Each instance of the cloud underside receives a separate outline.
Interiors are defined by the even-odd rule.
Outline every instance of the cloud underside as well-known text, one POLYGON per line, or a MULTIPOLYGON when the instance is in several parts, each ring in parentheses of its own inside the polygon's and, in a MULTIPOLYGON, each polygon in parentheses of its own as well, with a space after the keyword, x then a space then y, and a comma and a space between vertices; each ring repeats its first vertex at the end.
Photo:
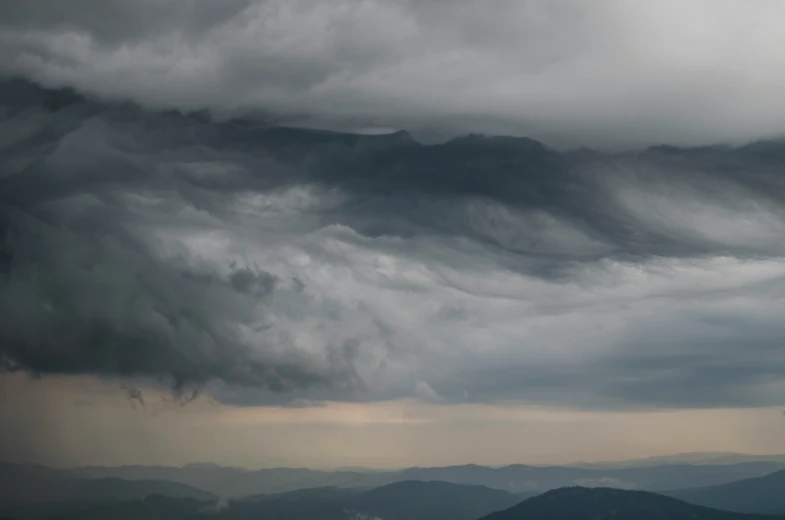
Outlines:
POLYGON ((65 5, 58 0, 27 2, 1 0, 0 9, 0 72, 25 75, 53 86, 71 86, 113 99, 132 99, 155 108, 211 109, 221 112, 256 110, 279 119, 337 128, 393 127, 410 129, 432 138, 470 131, 526 135, 557 145, 632 146, 655 143, 704 144, 782 135, 785 106, 780 100, 785 84, 782 62, 784 5, 777 0, 746 2, 742 0, 647 1, 501 0, 480 3, 469 0, 400 1, 366 0, 227 0, 222 2, 142 0, 76 0, 65 5))
POLYGON ((184 402, 203 389, 224 402, 290 404, 410 397, 433 403, 513 401, 590 408, 776 406, 785 402, 784 305, 785 143, 775 140, 738 144, 783 134, 785 75, 782 66, 784 4, 777 0, 697 0, 692 2, 558 1, 415 1, 89 0, 0 1, 0 77, 24 77, 46 87, 72 87, 76 90, 46 90, 20 79, 0 83, 0 364, 4 370, 121 376, 129 399, 145 404, 133 378, 161 378, 184 402), (374 135, 403 127, 431 143, 472 132, 530 136, 560 147, 581 145, 646 149, 635 153, 556 152, 531 139, 465 137, 423 146, 405 132, 374 135), (353 135, 270 128, 259 121, 358 131, 353 135), (699 148, 646 147, 663 143, 682 145, 734 144, 699 148))
POLYGON ((266 128, 249 121, 220 123, 196 116, 147 111, 127 105, 109 105, 41 90, 19 80, 3 85, 3 118, 0 127, 0 345, 4 368, 43 373, 86 373, 130 377, 161 377, 181 393, 204 387, 221 401, 244 404, 386 399, 407 396, 440 403, 520 401, 537 404, 601 408, 762 406, 782 404, 785 392, 785 351, 782 347, 785 284, 782 143, 768 142, 742 148, 659 149, 627 154, 556 153, 528 139, 466 137, 441 145, 420 146, 406 134, 359 136, 266 128))

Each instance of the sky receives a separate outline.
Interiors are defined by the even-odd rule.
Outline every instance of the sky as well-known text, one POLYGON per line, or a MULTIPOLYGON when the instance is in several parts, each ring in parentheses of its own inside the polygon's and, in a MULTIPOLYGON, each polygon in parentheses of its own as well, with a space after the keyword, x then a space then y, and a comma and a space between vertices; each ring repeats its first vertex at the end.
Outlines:
POLYGON ((213 462, 232 465, 321 467, 531 463, 613 460, 690 451, 785 452, 785 299, 785 184, 785 101, 785 4, 778 1, 408 1, 91 0, 19 2, 0 0, 0 416, 0 459, 58 465, 213 462), (266 130, 270 123, 362 133, 359 139, 315 132, 266 130))
POLYGON ((227 112, 255 110, 316 125, 345 128, 384 127, 406 128, 430 139, 471 131, 524 135, 560 146, 637 147, 653 143, 701 144, 781 136, 785 105, 780 94, 785 88, 783 61, 785 5, 778 0, 674 0, 631 2, 623 0, 490 0, 482 3, 469 0, 392 1, 372 0, 210 0, 88 0, 20 2, 0 1, 0 62, 4 70, 55 85, 70 85, 116 99, 132 98, 156 107, 207 108, 227 112))

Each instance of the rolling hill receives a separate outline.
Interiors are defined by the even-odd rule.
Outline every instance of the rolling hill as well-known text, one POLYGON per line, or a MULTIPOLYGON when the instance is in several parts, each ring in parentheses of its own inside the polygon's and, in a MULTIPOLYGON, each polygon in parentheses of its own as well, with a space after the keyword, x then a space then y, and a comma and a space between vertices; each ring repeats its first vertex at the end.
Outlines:
POLYGON ((762 477, 746 479, 717 486, 681 490, 666 492, 667 495, 684 500, 691 503, 731 511, 746 513, 779 514, 785 514, 785 469, 762 477))
POLYGON ((353 507, 363 513, 388 520, 474 520, 494 511, 510 507, 531 495, 516 495, 505 491, 474 485, 461 485, 439 482, 404 481, 371 490, 357 497, 353 507))
POLYGON ((554 490, 527 500, 511 508, 488 515, 482 520, 597 520, 601 519, 620 520, 781 520, 785 517, 749 515, 713 509, 694 505, 669 497, 649 492, 622 490, 606 488, 593 488, 572 487, 554 490))
POLYGON ((68 502, 60 504, 48 504, 43 508, 9 511, 12 515, 26 520, 97 520, 107 518, 127 520, 165 519, 186 520, 205 518, 216 520, 252 520, 267 518, 279 520, 349 520, 382 518, 386 520, 475 520, 492 512, 507 508, 519 502, 523 497, 503 491, 477 486, 465 486, 439 482, 402 482, 369 490, 333 488, 317 488, 231 501, 218 508, 218 503, 151 495, 142 500, 124 501, 111 500, 68 502))
POLYGON ((76 468, 70 471, 74 476, 96 478, 118 478, 132 480, 170 480, 205 490, 219 496, 234 497, 279 493, 301 489, 325 487, 349 487, 372 488, 403 481, 438 481, 469 485, 479 485, 515 493, 540 492, 567 486, 605 486, 656 491, 719 485, 747 478, 762 476, 785 468, 785 463, 762 461, 727 465, 697 465, 685 464, 632 468, 584 468, 560 466, 532 466, 517 464, 498 468, 471 464, 445 467, 419 467, 393 471, 328 471, 293 468, 272 468, 253 471, 209 465, 191 465, 182 467, 138 466, 76 468))
POLYGON ((110 499, 127 500, 140 499, 152 494, 157 494, 175 498, 191 498, 201 500, 214 500, 216 495, 181 483, 162 480, 126 480, 110 477, 90 479, 75 477, 66 472, 38 466, 16 465, 2 463, 0 467, 0 507, 12 507, 32 503, 51 502, 81 499, 110 499))

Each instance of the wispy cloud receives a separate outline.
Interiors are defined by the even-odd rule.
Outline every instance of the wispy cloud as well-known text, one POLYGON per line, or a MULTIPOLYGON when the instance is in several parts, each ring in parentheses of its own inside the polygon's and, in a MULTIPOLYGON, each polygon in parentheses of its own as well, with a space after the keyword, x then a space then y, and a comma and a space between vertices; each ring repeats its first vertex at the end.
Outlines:
POLYGON ((601 408, 761 406, 783 403, 782 294, 785 271, 779 237, 783 229, 782 143, 768 141, 744 148, 660 149, 613 155, 554 152, 529 139, 466 137, 433 147, 420 145, 404 134, 359 137, 263 127, 250 121, 217 123, 202 118, 64 98, 56 111, 49 94, 21 81, 4 85, 7 106, 0 132, 5 160, 0 187, 0 216, 5 264, 0 295, 0 343, 6 366, 42 372, 163 376, 182 399, 201 387, 221 401, 240 404, 378 400, 416 395, 445 402, 523 402, 601 408))

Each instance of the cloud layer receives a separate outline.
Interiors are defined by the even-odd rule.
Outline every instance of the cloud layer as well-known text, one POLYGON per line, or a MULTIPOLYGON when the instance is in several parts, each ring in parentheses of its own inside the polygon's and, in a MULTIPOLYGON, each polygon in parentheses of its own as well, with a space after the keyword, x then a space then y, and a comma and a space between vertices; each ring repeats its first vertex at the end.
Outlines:
POLYGON ((441 145, 419 145, 406 132, 363 136, 266 127, 250 119, 216 122, 199 115, 149 111, 127 104, 108 105, 65 91, 47 91, 20 80, 2 84, 0 214, 0 350, 6 368, 46 372, 166 378, 178 392, 203 385, 219 400, 232 403, 319 403, 326 400, 372 400, 405 397, 440 403, 509 401, 584 408, 717 407, 781 405, 785 396, 785 351, 782 347, 785 275, 781 237, 785 228, 781 171, 785 145, 773 140, 739 148, 653 148, 640 152, 609 155, 590 152, 557 153, 530 139, 467 136, 441 145))
POLYGON ((220 112, 253 110, 278 118, 334 128, 394 127, 415 130, 424 136, 441 136, 472 131, 526 135, 557 145, 636 146, 655 143, 708 144, 782 135, 785 116, 783 59, 785 6, 777 0, 716 0, 627 2, 623 0, 576 1, 572 0, 413 1, 353 0, 233 0, 220 2, 143 0, 125 1, 78 0, 66 6, 56 0, 29 2, 0 0, 0 62, 5 73, 23 74, 54 86, 70 85, 114 99, 131 98, 155 108, 215 109, 220 112))

